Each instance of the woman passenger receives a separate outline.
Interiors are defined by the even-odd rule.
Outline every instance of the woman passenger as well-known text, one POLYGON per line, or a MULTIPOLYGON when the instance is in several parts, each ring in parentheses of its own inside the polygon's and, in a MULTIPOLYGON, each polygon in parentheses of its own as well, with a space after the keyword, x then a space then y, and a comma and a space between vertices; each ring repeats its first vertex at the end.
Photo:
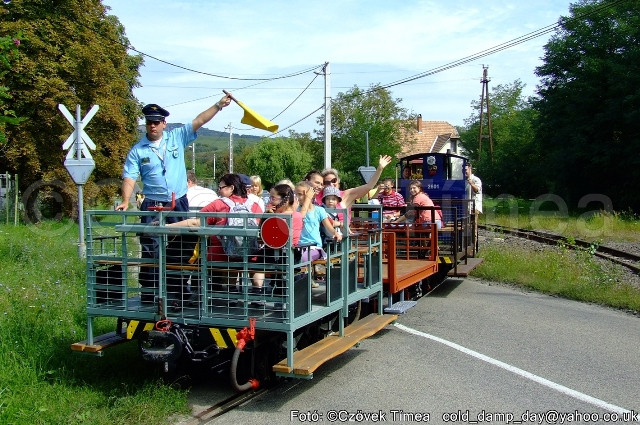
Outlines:
MULTIPOLYGON (((370 190, 375 187, 385 167, 391 162, 392 158, 387 155, 381 155, 379 158, 379 163, 375 173, 371 178, 368 183, 357 187, 344 190, 339 193, 342 199, 339 208, 349 209, 356 200, 368 194, 370 190)), ((323 183, 325 187, 330 185, 340 189, 340 180, 337 169, 329 168, 322 171, 323 183)), ((322 202, 322 191, 316 197, 317 204, 320 205, 322 202)))
MULTIPOLYGON (((220 197, 202 208, 199 212, 218 212, 225 213, 230 211, 230 207, 220 198, 227 198, 236 203, 245 203, 247 200, 247 190, 239 175, 235 174, 227 174, 221 177, 218 186, 218 193, 220 197)), ((218 236, 212 235, 207 253, 209 261, 228 261, 229 259, 225 253, 221 242, 218 236)), ((192 218, 175 223, 167 224, 167 226, 187 227, 192 226, 196 227, 200 226, 200 219, 196 218, 192 218)), ((208 226, 221 225, 226 225, 227 217, 207 217, 206 223, 208 226)), ((251 206, 251 212, 258 214, 263 213, 258 203, 254 202, 251 206)))
MULTIPOLYGON (((414 219, 416 224, 432 224, 432 214, 435 214, 435 222, 438 229, 442 229, 442 213, 441 209, 436 209, 435 213, 430 210, 421 210, 417 216, 415 210, 410 210, 404 215, 398 218, 395 222, 402 222, 408 219, 414 219)), ((413 180, 409 185, 409 190, 411 198, 410 204, 414 206, 429 207, 435 207, 435 205, 427 193, 423 191, 421 182, 417 180, 413 180)))

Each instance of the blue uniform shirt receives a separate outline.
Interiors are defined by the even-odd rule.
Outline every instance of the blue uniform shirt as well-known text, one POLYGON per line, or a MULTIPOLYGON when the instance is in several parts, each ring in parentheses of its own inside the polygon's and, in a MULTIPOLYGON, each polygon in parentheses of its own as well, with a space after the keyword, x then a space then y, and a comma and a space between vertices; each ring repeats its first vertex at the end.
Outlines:
POLYGON ((170 201, 173 192, 177 199, 185 195, 187 191, 186 171, 184 153, 185 147, 197 138, 197 134, 193 131, 192 124, 188 123, 181 127, 168 131, 164 131, 159 149, 154 148, 145 135, 137 144, 133 146, 127 156, 124 166, 123 177, 135 180, 140 176, 143 184, 142 192, 147 199, 164 202, 170 201))

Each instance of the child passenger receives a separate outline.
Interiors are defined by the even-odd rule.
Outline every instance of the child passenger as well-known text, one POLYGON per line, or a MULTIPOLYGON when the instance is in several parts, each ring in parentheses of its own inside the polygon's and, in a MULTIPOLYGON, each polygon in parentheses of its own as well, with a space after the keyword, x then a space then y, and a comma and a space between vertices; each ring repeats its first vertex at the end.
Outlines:
MULTIPOLYGON (((301 234, 300 245, 304 247, 302 251, 302 261, 311 261, 319 259, 326 259, 327 255, 322 247, 323 243, 320 226, 322 224, 327 233, 338 242, 342 240, 342 235, 335 230, 325 209, 319 206, 313 206, 313 200, 315 195, 314 188, 306 181, 302 181, 296 185, 296 195, 301 206, 300 211, 303 218, 303 229, 301 234)), ((319 284, 314 281, 311 285, 312 288, 318 288, 319 284)))
MULTIPOLYGON (((322 207, 330 209, 338 209, 342 207, 339 204, 342 200, 339 189, 333 186, 326 186, 323 191, 323 202, 322 207)), ((342 234, 342 230, 344 223, 340 220, 339 213, 326 211, 336 232, 342 234)), ((325 242, 333 240, 333 235, 329 233, 324 228, 322 229, 325 242)))
MULTIPOLYGON (((278 184, 270 190, 270 196, 268 204, 266 206, 266 212, 284 214, 290 214, 292 223, 292 246, 298 246, 303 226, 303 221, 300 212, 294 210, 295 198, 293 190, 288 184, 278 184)), ((255 272, 252 279, 253 281, 254 292, 260 293, 264 284, 265 278, 265 273, 259 272, 255 272)), ((265 247, 262 258, 266 262, 275 257, 272 249, 265 247)))
POLYGON ((296 195, 301 206, 300 211, 303 218, 303 229, 301 233, 300 246, 308 246, 303 250, 302 257, 303 261, 326 258, 326 254, 322 247, 323 243, 320 231, 320 225, 322 224, 329 235, 330 235, 339 242, 343 236, 335 230, 324 208, 313 206, 314 189, 307 182, 303 181, 296 185, 296 195))

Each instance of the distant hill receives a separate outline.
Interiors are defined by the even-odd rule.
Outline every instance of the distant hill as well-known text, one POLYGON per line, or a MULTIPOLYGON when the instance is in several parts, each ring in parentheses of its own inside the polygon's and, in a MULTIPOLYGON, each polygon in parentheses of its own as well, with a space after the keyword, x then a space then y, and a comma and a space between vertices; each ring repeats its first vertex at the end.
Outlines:
MULTIPOLYGON (((224 138, 228 140, 229 136, 229 132, 224 132, 208 129, 203 127, 198 130, 198 135, 201 137, 224 138)), ((250 142, 258 142, 262 138, 261 136, 247 135, 242 135, 237 133, 233 133, 233 137, 234 139, 238 138, 250 142)), ((165 130, 169 131, 175 128, 185 125, 181 123, 168 123, 165 130)), ((144 125, 139 125, 138 129, 141 136, 145 133, 146 130, 144 125)))

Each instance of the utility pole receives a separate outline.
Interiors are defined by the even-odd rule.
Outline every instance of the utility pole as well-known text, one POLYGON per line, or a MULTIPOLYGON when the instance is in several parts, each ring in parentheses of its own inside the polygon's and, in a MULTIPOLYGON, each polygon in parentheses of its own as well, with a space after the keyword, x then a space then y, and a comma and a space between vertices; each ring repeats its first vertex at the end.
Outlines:
POLYGON ((193 142, 192 145, 192 170, 195 174, 196 167, 195 154, 195 142, 193 142))
POLYGON ((325 121, 324 125, 325 145, 325 150, 324 154, 325 158, 325 168, 331 168, 331 105, 330 82, 330 66, 329 62, 326 62, 323 69, 324 74, 325 90, 325 121))
POLYGON ((482 90, 480 108, 480 119, 479 142, 479 146, 478 153, 480 154, 482 147, 482 138, 489 138, 490 148, 490 154, 492 162, 493 160, 493 146, 492 131, 489 96, 488 83, 490 80, 488 77, 488 66, 483 66, 483 76, 481 80, 482 86, 482 90), (488 135, 483 134, 483 129, 484 123, 483 116, 485 100, 486 98, 486 109, 487 121, 488 135))
POLYGON ((232 128, 232 123, 230 122, 228 127, 229 131, 229 173, 233 173, 233 136, 232 132, 233 126, 232 128))

